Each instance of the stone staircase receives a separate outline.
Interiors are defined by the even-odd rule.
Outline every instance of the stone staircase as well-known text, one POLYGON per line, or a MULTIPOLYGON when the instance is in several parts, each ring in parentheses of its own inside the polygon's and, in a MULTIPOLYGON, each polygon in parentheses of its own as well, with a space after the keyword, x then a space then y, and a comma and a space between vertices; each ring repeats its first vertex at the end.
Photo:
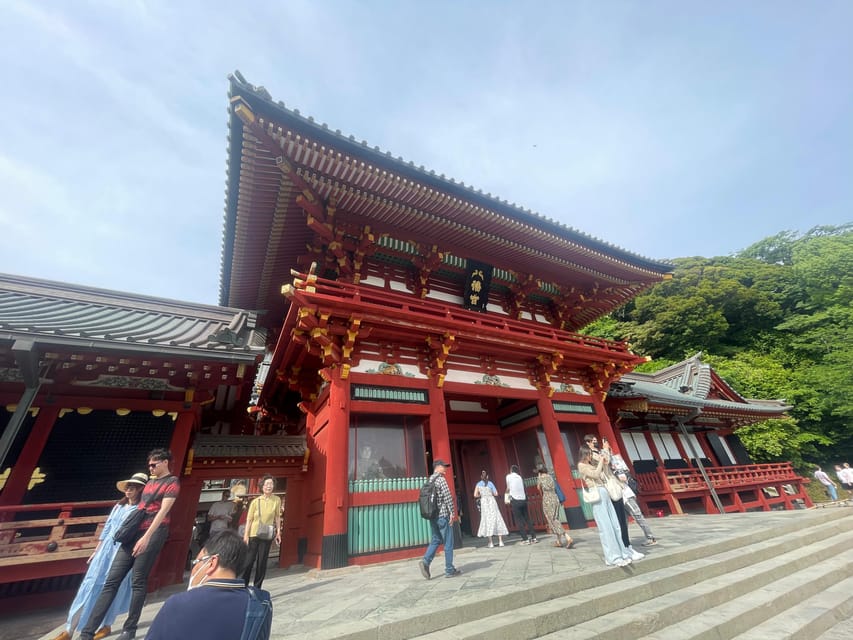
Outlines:
POLYGON ((475 607, 450 604, 437 618, 418 616, 391 633, 391 627, 371 637, 417 638, 427 640, 512 638, 632 639, 676 640, 701 639, 777 640, 783 638, 815 639, 853 614, 853 508, 824 510, 805 521, 794 520, 779 527, 737 535, 659 556, 652 555, 624 569, 602 569, 536 586, 522 592, 484 599, 475 607))

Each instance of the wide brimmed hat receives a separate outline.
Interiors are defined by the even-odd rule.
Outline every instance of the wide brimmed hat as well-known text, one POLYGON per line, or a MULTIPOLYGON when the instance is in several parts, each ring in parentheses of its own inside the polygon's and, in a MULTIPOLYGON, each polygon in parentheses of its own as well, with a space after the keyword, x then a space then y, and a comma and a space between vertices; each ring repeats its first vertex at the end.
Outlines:
POLYGON ((143 486, 147 483, 149 477, 148 474, 139 472, 141 473, 135 473, 131 478, 117 482, 116 485, 117 489, 121 492, 124 492, 126 489, 128 484, 135 484, 143 486))

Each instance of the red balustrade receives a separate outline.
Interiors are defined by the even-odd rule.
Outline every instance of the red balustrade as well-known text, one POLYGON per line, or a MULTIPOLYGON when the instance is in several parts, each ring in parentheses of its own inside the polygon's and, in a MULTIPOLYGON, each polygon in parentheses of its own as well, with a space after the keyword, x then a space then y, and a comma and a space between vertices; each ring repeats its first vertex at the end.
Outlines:
POLYGON ((0 583, 79 572, 85 569, 85 561, 97 545, 101 531, 114 501, 93 501, 95 502, 52 503, 28 505, 0 506, 0 569, 0 583), (34 518, 25 520, 27 514, 34 514, 34 518))
MULTIPOLYGON (((783 504, 789 509, 795 500, 799 500, 806 506, 812 505, 802 486, 809 481, 798 476, 789 462, 714 467, 705 467, 705 471, 711 484, 719 494, 731 497, 731 502, 725 506, 726 511, 743 511, 754 508, 768 509, 775 505, 783 504)), ((648 504, 663 501, 667 502, 674 513, 681 513, 680 499, 703 497, 709 513, 713 511, 713 505, 705 478, 698 468, 676 469, 657 468, 653 473, 637 474, 641 502, 648 504)))

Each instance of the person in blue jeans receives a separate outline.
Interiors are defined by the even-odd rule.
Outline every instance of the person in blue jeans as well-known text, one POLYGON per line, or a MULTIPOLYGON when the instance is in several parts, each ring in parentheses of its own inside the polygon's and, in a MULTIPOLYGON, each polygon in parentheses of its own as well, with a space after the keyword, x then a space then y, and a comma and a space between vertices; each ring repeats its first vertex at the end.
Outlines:
POLYGON ((450 463, 438 458, 434 463, 434 471, 428 482, 435 483, 438 493, 439 510, 437 518, 430 520, 432 538, 423 558, 418 564, 424 579, 431 579, 430 566, 440 545, 444 543, 445 567, 445 577, 450 578, 458 576, 463 572, 453 566, 453 551, 454 547, 453 524, 456 518, 452 495, 445 476, 450 463))
POLYGON ((821 468, 820 466, 815 466, 814 476, 820 483, 824 485, 825 489, 828 493, 832 501, 838 501, 837 486, 821 468))

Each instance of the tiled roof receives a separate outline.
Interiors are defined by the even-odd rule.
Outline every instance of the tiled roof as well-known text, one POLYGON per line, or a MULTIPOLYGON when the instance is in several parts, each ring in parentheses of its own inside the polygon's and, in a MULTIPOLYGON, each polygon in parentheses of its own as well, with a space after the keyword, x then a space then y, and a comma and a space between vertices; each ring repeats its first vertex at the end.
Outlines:
POLYGON ((339 220, 368 226, 376 236, 386 233, 407 241, 418 239, 439 246, 444 253, 477 260, 489 259, 500 268, 525 273, 532 269, 541 281, 580 290, 589 303, 574 313, 575 329, 625 302, 655 282, 665 279, 673 266, 634 254, 563 224, 367 145, 274 102, 264 88, 250 85, 237 72, 231 78, 232 109, 229 130, 229 156, 220 293, 221 303, 267 310, 274 319, 281 319, 286 305, 279 291, 314 237, 298 199, 305 185, 321 202, 334 201, 339 220), (238 111, 252 123, 238 117, 238 111))
POLYGON ((306 449, 306 441, 304 436, 229 436, 201 434, 196 438, 193 447, 195 459, 204 458, 243 458, 247 457, 264 458, 303 457, 306 449))
POLYGON ((17 276, 0 274, 0 340, 33 339, 46 345, 80 348, 158 353, 190 357, 214 357, 218 361, 253 362, 257 355, 264 351, 265 341, 263 332, 255 328, 255 314, 237 309, 169 300, 17 276))
POLYGON ((666 262, 656 261, 582 232, 572 227, 511 202, 441 174, 398 156, 394 157, 389 151, 383 151, 377 146, 371 147, 366 140, 359 141, 352 135, 346 136, 339 130, 332 131, 326 123, 318 124, 312 116, 303 117, 298 109, 288 109, 283 101, 274 101, 268 91, 262 86, 256 87, 247 82, 238 70, 229 77, 232 84, 232 94, 239 90, 244 94, 250 94, 262 100, 280 114, 297 121, 314 132, 318 139, 329 142, 338 148, 350 151, 353 155, 371 157, 378 167, 390 162, 401 175, 407 174, 426 184, 465 199, 478 201, 489 208, 510 213, 525 223, 538 227, 550 227, 564 235, 604 252, 643 264, 654 271, 670 265, 666 262))
POLYGON ((626 374, 617 382, 611 385, 607 396, 615 398, 643 398, 659 405, 695 408, 705 411, 711 410, 721 412, 763 414, 769 416, 779 415, 792 408, 782 400, 745 399, 714 373, 711 366, 701 362, 700 353, 688 359, 651 374, 634 372, 626 374), (729 400, 708 397, 714 383, 715 378, 723 388, 717 390, 735 399, 729 400))

